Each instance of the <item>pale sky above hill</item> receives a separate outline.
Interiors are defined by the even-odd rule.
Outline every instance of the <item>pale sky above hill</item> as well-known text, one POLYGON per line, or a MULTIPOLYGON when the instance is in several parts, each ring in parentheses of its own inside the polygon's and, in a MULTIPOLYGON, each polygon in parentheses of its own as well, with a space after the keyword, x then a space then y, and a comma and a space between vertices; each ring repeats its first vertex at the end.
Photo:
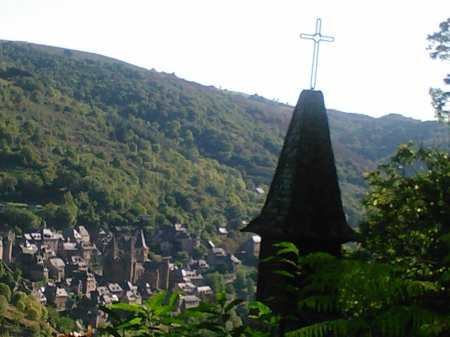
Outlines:
POLYGON ((0 39, 35 43, 91 52, 115 58, 146 68, 175 74, 180 78, 228 90, 258 95, 295 105, 301 91, 310 87, 310 74, 314 42, 299 38, 300 33, 315 34, 316 18, 322 18, 322 35, 334 36, 335 42, 321 42, 316 89, 323 91, 327 108, 379 117, 393 112, 423 120, 433 120, 434 116, 428 93, 430 87, 442 87, 445 75, 450 72, 450 63, 430 60, 427 49, 426 36, 439 30, 439 23, 450 17, 450 0, 411 1, 403 0, 270 0, 0 0, 0 39))

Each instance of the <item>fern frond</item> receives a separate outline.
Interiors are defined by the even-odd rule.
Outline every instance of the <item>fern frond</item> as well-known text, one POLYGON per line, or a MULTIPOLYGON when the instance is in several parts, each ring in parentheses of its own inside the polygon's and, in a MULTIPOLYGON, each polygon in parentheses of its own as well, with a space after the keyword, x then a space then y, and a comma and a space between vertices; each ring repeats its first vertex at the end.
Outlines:
POLYGON ((329 336, 329 333, 332 333, 335 337, 342 336, 350 336, 349 331, 355 329, 353 328, 359 324, 357 322, 345 319, 338 319, 336 320, 326 321, 318 323, 288 332, 284 335, 287 337, 320 337, 329 336), (351 330, 350 328, 351 323, 351 330))
POLYGON ((298 309, 300 310, 304 308, 312 309, 321 312, 332 310, 334 307, 334 299, 332 296, 326 295, 316 295, 314 296, 310 296, 306 298, 302 299, 298 302, 298 309))

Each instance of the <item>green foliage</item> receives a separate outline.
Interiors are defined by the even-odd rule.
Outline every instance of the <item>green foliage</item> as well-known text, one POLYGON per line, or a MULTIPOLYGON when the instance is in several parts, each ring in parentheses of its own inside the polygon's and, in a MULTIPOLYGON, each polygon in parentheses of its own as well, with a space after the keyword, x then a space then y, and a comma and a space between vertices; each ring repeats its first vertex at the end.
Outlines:
POLYGON ((373 255, 376 260, 392 264, 398 268, 400 272, 412 277, 428 280, 434 280, 447 270, 448 261, 444 258, 449 254, 448 234, 450 233, 450 213, 447 206, 450 201, 450 161, 447 153, 435 150, 415 149, 412 144, 401 146, 396 154, 388 163, 379 165, 378 170, 368 173, 366 178, 371 187, 370 192, 363 198, 363 203, 367 211, 367 221, 361 225, 361 232, 365 238, 365 246, 373 255))
POLYGON ((13 225, 21 229, 32 228, 38 228, 40 223, 40 217, 30 210, 20 208, 12 207, 7 207, 5 211, 0 214, 0 218, 4 223, 13 225))
POLYGON ((10 287, 6 284, 4 283, 0 283, 0 296, 4 296, 8 302, 10 301, 11 297, 11 291, 10 287))
MULTIPOLYGON (((430 43, 429 49, 431 50, 430 56, 434 59, 438 59, 444 61, 450 61, 450 18, 439 24, 440 31, 428 36, 428 40, 430 43)), ((450 120, 450 91, 445 91, 438 88, 431 88, 430 93, 432 100, 432 104, 435 110, 436 116, 439 120, 449 122, 450 120)), ((448 86, 450 83, 450 74, 447 74, 443 81, 448 86)))
POLYGON ((4 296, 6 295, 0 295, 0 314, 4 314, 6 310, 7 310, 9 306, 8 303, 8 299, 4 296))
POLYGON ((105 330, 113 336, 124 336, 128 332, 141 336, 272 336, 276 335, 310 337, 339 336, 368 336, 387 337, 416 336, 445 336, 448 332, 450 317, 448 310, 442 311, 440 307, 430 306, 428 300, 442 294, 442 283, 409 278, 398 274, 398 269, 391 265, 377 262, 360 261, 351 257, 340 259, 324 253, 317 253, 301 256, 297 247, 291 243, 283 242, 278 244, 278 254, 267 260, 276 260, 287 265, 282 270, 274 271, 286 277, 287 282, 281 286, 285 289, 284 297, 280 299, 290 311, 275 315, 270 308, 259 302, 246 303, 241 299, 229 301, 225 292, 218 293, 215 302, 205 302, 196 307, 187 309, 179 313, 175 312, 178 293, 173 295, 165 305, 166 293, 162 291, 141 305, 133 304, 117 303, 102 309, 117 321, 105 330), (246 318, 238 319, 234 311, 243 304, 254 311, 246 318))
POLYGON ((201 317, 201 322, 194 324, 189 328, 190 336, 199 336, 211 335, 220 337, 235 336, 250 336, 257 334, 254 330, 241 324, 234 326, 231 320, 233 316, 232 313, 235 308, 245 301, 241 299, 236 299, 231 302, 227 301, 227 296, 225 292, 221 292, 216 295, 216 303, 202 303, 197 307, 189 309, 182 313, 182 316, 189 317, 201 317))
POLYGON ((160 291, 151 298, 145 301, 143 305, 133 304, 128 304, 119 302, 113 304, 108 307, 99 307, 112 318, 115 320, 115 324, 104 329, 107 332, 114 336, 125 336, 125 331, 134 331, 135 335, 146 336, 158 336, 162 335, 169 336, 179 336, 179 330, 183 330, 184 322, 172 315, 176 307, 175 305, 180 293, 175 293, 171 295, 167 304, 162 303, 166 298, 166 291, 160 291), (126 315, 123 320, 121 313, 126 315))
POLYGON ((213 292, 216 293, 220 293, 224 291, 225 291, 225 279, 224 275, 218 272, 213 272, 205 275, 204 280, 206 285, 210 286, 213 292))
MULTIPOLYGON (((236 308, 245 302, 240 298, 228 302, 226 292, 217 293, 215 303, 202 303, 198 306, 177 313, 175 309, 180 293, 171 294, 167 304, 164 304, 167 295, 164 291, 160 291, 151 298, 141 305, 135 304, 115 303, 107 307, 101 307, 102 310, 115 320, 114 324, 102 330, 113 336, 118 337, 124 337, 128 331, 132 336, 184 336, 201 337, 206 336, 235 337, 244 336, 265 337, 270 335, 242 323, 235 313, 236 308)), ((255 314, 251 318, 261 323, 270 323, 276 325, 275 317, 267 306, 259 302, 253 302, 249 304, 255 310, 255 314)))
POLYGON ((290 243, 280 243, 278 256, 270 258, 286 263, 288 267, 278 272, 290 279, 284 286, 286 290, 285 301, 294 303, 298 311, 280 317, 287 336, 321 337, 330 335, 337 336, 426 336, 444 335, 448 326, 449 312, 443 313, 437 308, 429 307, 424 299, 435 295, 440 289, 438 283, 405 278, 398 276, 394 267, 386 264, 359 261, 351 258, 339 259, 325 253, 315 253, 300 257, 297 247, 290 243))
POLYGON ((66 316, 62 316, 57 312, 55 308, 51 307, 47 307, 48 313, 48 323, 57 331, 61 332, 66 333, 66 334, 77 330, 76 322, 72 319, 71 318, 66 316))
MULTIPOLYGON (((252 193, 256 186, 269 186, 292 111, 291 107, 258 97, 223 91, 179 79, 172 75, 146 70, 100 56, 77 52, 68 53, 61 49, 5 41, 1 43, 0 86, 0 204, 13 201, 36 205, 54 205, 61 207, 38 215, 57 229, 76 221, 86 226, 136 226, 145 218, 145 226, 155 227, 176 221, 189 223, 193 231, 199 233, 212 228, 214 220, 219 217, 232 229, 240 229, 242 222, 256 215, 265 199, 252 193), (73 203, 68 204, 63 196, 69 191, 73 197, 73 203)), ((376 161, 389 155, 399 144, 414 138, 426 142, 442 133, 437 126, 407 119, 392 118, 375 119, 329 111, 330 123, 347 214, 353 225, 362 208, 356 201, 366 187, 359 176, 376 161)))
MULTIPOLYGON (((361 233, 364 238, 364 246, 371 259, 389 264, 393 274, 403 282, 421 282, 430 286, 433 291, 428 291, 426 296, 420 296, 413 301, 414 307, 408 313, 417 312, 425 316, 419 330, 426 335, 446 336, 450 330, 450 319, 448 307, 448 288, 450 284, 450 234, 448 204, 450 197, 450 162, 448 153, 430 149, 416 148, 411 144, 401 146, 389 162, 379 165, 379 169, 370 173, 365 177, 372 188, 363 201, 367 211, 367 219, 361 226, 361 233)), ((398 321, 405 322, 401 316, 398 321)))

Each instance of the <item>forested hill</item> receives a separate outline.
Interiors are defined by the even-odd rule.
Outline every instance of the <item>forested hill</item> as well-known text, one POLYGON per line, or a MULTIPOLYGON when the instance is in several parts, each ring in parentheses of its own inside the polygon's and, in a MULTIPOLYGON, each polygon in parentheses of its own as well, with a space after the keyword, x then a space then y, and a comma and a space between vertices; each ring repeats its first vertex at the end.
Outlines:
MULTIPOLYGON (((174 75, 144 69, 97 55, 25 43, 0 41, 0 203, 18 203, 43 206, 32 211, 23 209, 2 213, 2 217, 19 225, 45 219, 50 226, 61 227, 75 221, 88 227, 93 226, 137 225, 154 226, 178 222, 187 223, 191 228, 205 236, 212 235, 216 227, 226 225, 231 229, 241 228, 241 220, 249 220, 260 211, 265 197, 254 192, 256 187, 262 187, 267 191, 274 171, 293 108, 258 96, 225 91, 180 79, 174 75)), ((365 189, 361 178, 362 174, 393 153, 399 144, 412 140, 419 144, 434 146, 447 142, 447 130, 436 123, 418 121, 393 114, 379 119, 329 110, 330 125, 346 211, 352 223, 360 211, 358 201, 365 189)))

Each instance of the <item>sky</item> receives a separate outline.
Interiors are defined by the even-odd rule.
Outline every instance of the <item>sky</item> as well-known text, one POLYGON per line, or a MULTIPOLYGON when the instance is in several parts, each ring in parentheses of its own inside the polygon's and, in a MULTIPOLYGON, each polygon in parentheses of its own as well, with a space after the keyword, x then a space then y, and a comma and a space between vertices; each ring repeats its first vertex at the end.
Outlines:
POLYGON ((450 70, 450 63, 432 60, 429 56, 427 36, 439 30, 439 24, 450 16, 450 0, 413 1, 407 0, 154 0, 0 0, 0 40, 21 41, 90 52, 115 58, 145 68, 173 74, 186 80, 231 91, 253 94, 295 105, 302 90, 309 89, 314 42, 300 38, 300 33, 315 34, 317 18, 322 19, 321 34, 334 37, 335 41, 320 43, 316 89, 324 92, 326 108, 378 117, 393 113, 422 120, 434 120, 434 113, 428 92, 430 87, 443 87, 443 79, 450 70))

